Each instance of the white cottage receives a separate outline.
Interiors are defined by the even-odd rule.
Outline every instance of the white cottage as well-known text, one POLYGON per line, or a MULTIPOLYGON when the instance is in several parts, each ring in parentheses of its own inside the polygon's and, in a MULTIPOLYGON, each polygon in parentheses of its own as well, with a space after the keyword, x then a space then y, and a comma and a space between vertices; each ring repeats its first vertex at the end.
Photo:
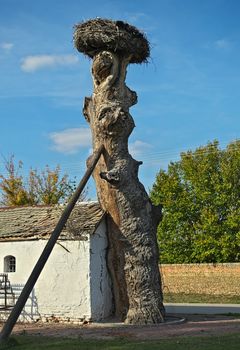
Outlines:
MULTIPOLYGON (((38 319, 48 320, 80 322, 84 320, 92 320, 96 321, 110 316, 112 312, 112 303, 111 282, 106 264, 106 256, 108 243, 105 216, 98 203, 94 202, 84 202, 75 207, 37 282, 20 317, 21 321, 34 321, 38 319)), ((62 207, 33 206, 33 207, 0 208, 0 319, 5 319, 27 280, 62 212, 62 207)))

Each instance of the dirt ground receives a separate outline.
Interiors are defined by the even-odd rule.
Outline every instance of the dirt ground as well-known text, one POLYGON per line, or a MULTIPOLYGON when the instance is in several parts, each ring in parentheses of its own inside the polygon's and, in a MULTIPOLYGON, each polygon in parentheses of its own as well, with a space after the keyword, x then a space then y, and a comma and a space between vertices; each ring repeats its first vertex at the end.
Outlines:
POLYGON ((126 338, 138 340, 150 339, 155 340, 164 338, 188 336, 220 335, 240 332, 240 317, 238 318, 233 316, 199 315, 169 315, 166 323, 150 326, 142 326, 124 325, 113 320, 102 323, 90 323, 83 325, 79 325, 56 323, 43 323, 39 322, 31 324, 18 324, 14 327, 13 334, 37 335, 59 337, 75 337, 85 339, 105 339, 126 338))

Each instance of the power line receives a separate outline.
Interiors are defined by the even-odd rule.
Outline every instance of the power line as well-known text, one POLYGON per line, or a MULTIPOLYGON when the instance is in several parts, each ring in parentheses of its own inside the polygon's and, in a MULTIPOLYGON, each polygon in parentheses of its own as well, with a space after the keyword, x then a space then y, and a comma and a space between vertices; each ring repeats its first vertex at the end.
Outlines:
MULTIPOLYGON (((139 152, 139 154, 132 155, 134 158, 141 159, 144 165, 154 164, 156 163, 176 161, 176 159, 180 159, 182 153, 186 155, 189 151, 193 156, 215 153, 217 150, 214 143, 210 143, 208 146, 212 147, 213 149, 208 148, 207 150, 200 148, 205 146, 201 146, 197 147, 197 150, 192 150, 190 149, 182 151, 178 150, 172 150, 170 149, 157 152, 139 152)), ((71 162, 66 161, 56 162, 53 166, 53 163, 49 165, 50 168, 55 167, 59 164, 62 172, 77 172, 82 173, 86 167, 86 160, 79 160, 75 161, 69 161, 71 162)), ((232 142, 223 142, 220 146, 220 150, 230 144, 234 144, 240 142, 240 139, 237 139, 232 142)), ((2 175, 6 175, 7 173, 5 169, 0 172, 2 175)), ((34 169, 37 167, 31 167, 34 169)))

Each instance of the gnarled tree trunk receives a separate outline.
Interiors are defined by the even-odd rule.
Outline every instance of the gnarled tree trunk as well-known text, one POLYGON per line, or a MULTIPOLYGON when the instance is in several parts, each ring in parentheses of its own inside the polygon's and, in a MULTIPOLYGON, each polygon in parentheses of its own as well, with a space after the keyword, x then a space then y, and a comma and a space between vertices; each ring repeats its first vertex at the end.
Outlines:
POLYGON ((142 163, 132 158, 128 150, 128 139, 134 127, 133 117, 129 113, 129 108, 137 102, 137 95, 126 86, 125 81, 127 65, 132 60, 132 54, 115 52, 106 50, 99 50, 93 56, 92 73, 94 85, 94 92, 91 98, 85 98, 84 114, 91 127, 94 151, 103 143, 105 150, 97 165, 94 172, 94 177, 96 184, 99 201, 102 207, 108 214, 109 238, 109 249, 108 262, 113 282, 116 315, 120 317, 127 323, 140 324, 164 322, 164 308, 162 302, 161 282, 158 264, 158 249, 156 235, 157 225, 161 216, 161 210, 153 207, 145 190, 138 178, 138 167, 142 163))

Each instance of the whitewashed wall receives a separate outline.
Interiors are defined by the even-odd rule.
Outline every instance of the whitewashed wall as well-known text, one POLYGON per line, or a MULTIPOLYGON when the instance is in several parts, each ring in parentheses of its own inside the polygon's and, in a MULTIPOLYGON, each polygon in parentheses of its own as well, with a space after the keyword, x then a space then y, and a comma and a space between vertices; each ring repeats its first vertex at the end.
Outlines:
POLYGON ((95 234, 91 236, 90 249, 90 289, 91 311, 91 317, 95 320, 103 319, 111 315, 113 306, 112 288, 111 281, 107 267, 106 263, 107 255, 107 250, 108 244, 106 231, 104 222, 102 222, 99 227, 95 234))
MULTIPOLYGON (((107 247, 106 226, 104 221, 102 221, 95 233, 89 237, 88 241, 59 241, 55 246, 38 280, 23 312, 20 321, 27 321, 39 319, 55 318, 58 320, 67 320, 77 322, 84 320, 92 319, 96 321, 109 316, 112 310, 112 306, 111 283, 106 265, 106 251, 107 247)), ((31 272, 47 241, 40 240, 37 241, 0 242, 0 272, 4 271, 3 261, 5 256, 12 255, 16 257, 16 272, 8 273, 9 279, 16 293, 19 294, 31 272)), ((0 317, 4 318, 3 312, 0 317)))

